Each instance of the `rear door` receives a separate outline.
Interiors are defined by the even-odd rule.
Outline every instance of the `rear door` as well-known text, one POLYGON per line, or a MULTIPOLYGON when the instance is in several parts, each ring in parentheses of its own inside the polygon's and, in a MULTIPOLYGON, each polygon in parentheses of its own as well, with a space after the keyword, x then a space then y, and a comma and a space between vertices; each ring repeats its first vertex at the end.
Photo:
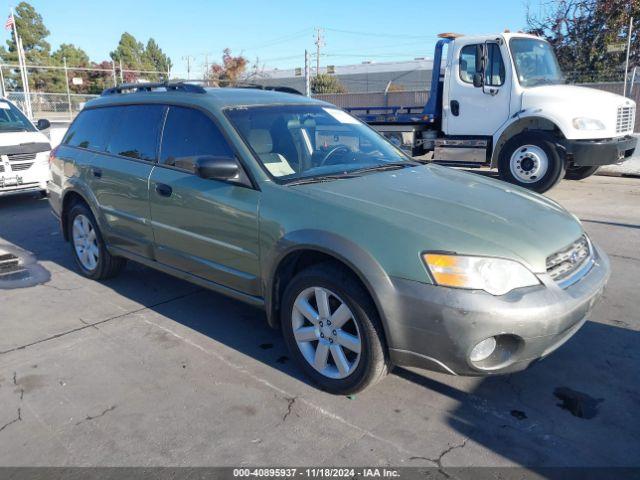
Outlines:
POLYGON ((158 105, 127 105, 100 108, 104 126, 109 132, 101 152, 96 152, 86 177, 95 196, 101 213, 106 223, 105 235, 110 245, 150 259, 153 254, 153 233, 150 225, 149 198, 149 177, 157 157, 159 134, 166 106, 158 105))
POLYGON ((260 192, 252 188, 231 182, 206 179, 196 176, 193 172, 193 163, 198 156, 233 156, 234 152, 216 124, 207 114, 195 109, 170 105, 163 130, 159 161, 150 178, 150 205, 157 260, 178 269, 250 295, 259 296, 258 225, 257 215, 260 192))

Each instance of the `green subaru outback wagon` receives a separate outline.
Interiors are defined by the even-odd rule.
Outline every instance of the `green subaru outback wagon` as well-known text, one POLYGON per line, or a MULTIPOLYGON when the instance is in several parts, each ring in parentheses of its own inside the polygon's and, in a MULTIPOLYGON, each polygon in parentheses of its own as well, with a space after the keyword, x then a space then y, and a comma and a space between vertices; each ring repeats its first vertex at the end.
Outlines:
POLYGON ((416 366, 459 375, 485 375, 519 371, 558 348, 580 328, 606 284, 610 270, 607 256, 589 239, 578 220, 552 200, 509 184, 439 166, 418 164, 363 123, 333 105, 294 94, 246 88, 205 89, 193 84, 125 85, 105 91, 101 97, 86 104, 51 157, 50 201, 81 274, 100 281, 118 273, 129 259, 264 309, 270 326, 281 329, 290 352, 309 377, 322 388, 335 393, 354 393, 381 379, 392 365, 416 366))

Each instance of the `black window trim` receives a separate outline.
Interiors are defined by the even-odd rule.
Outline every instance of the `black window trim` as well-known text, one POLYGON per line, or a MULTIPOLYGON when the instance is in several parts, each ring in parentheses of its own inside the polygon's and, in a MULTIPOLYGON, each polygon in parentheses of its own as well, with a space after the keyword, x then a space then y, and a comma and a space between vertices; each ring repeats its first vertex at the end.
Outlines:
POLYGON ((505 85, 506 79, 506 66, 499 43, 494 41, 487 41, 489 42, 478 43, 474 43, 465 45, 460 48, 460 52, 458 56, 458 76, 461 82, 471 85, 473 84, 473 81, 467 81, 462 78, 461 74, 460 63, 462 52, 465 48, 470 46, 477 47, 477 45, 490 44, 497 45, 498 49, 502 63, 505 68, 505 78, 503 78, 502 83, 496 85, 494 84, 488 84, 485 86, 492 87, 501 87, 505 85))

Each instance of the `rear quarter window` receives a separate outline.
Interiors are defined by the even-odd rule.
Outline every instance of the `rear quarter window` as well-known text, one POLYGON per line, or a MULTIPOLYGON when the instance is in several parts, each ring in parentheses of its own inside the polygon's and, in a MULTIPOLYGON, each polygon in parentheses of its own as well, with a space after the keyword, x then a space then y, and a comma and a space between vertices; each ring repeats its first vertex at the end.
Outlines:
POLYGON ((113 114, 114 112, 112 108, 96 108, 82 111, 70 127, 62 142, 65 145, 98 151, 104 151, 109 132, 113 121, 113 114))

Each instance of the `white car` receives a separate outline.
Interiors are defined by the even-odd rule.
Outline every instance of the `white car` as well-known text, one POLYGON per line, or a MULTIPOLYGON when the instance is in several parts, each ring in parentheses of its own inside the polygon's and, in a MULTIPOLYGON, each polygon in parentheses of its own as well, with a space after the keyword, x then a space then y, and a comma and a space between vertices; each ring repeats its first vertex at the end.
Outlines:
POLYGON ((50 175, 48 160, 51 147, 49 139, 40 131, 49 128, 51 122, 41 118, 35 125, 11 102, 5 98, 0 97, 0 196, 30 192, 39 192, 46 196, 48 182, 50 175))

